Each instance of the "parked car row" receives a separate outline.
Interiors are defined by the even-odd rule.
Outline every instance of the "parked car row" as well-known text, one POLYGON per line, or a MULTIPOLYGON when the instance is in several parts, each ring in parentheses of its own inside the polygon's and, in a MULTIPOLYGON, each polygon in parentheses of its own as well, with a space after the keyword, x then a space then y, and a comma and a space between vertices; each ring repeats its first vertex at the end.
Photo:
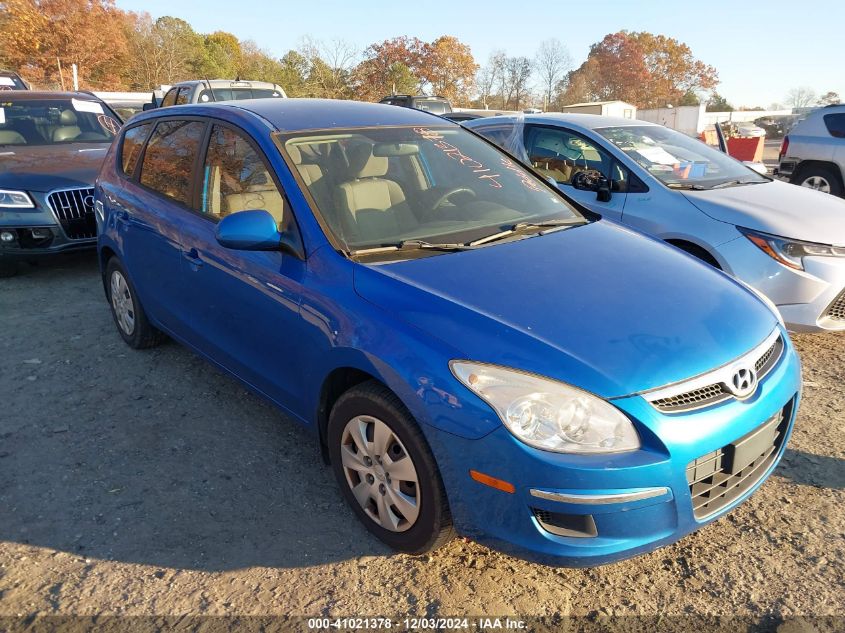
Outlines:
POLYGON ((232 375, 311 430, 349 505, 372 534, 398 550, 419 554, 445 542, 456 532, 510 553, 552 564, 594 565, 629 557, 672 542, 729 511, 761 485, 783 455, 801 398, 800 366, 786 327, 817 330, 845 329, 845 237, 839 237, 845 202, 771 180, 693 139, 641 121, 579 115, 494 117, 457 124, 429 112, 384 104, 280 98, 218 101, 213 81, 174 86, 173 104, 185 94, 185 104, 143 112, 124 125, 109 107, 87 93, 22 93, 0 104, 0 158, 14 175, 0 182, 0 260, 97 244, 105 292, 118 333, 130 347, 147 348, 170 336, 232 375), (45 146, 63 153, 63 163, 47 163, 45 146))

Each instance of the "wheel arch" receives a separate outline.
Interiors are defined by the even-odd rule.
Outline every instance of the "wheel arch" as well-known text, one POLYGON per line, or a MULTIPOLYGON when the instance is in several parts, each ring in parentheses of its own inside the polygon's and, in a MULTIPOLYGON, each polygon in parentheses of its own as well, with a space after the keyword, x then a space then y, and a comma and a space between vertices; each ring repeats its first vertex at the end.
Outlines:
POLYGON ((794 172, 793 180, 797 180, 803 177, 804 172, 815 167, 819 167, 832 170, 839 179, 840 186, 844 186, 845 180, 842 169, 836 162, 825 160, 801 160, 794 172))

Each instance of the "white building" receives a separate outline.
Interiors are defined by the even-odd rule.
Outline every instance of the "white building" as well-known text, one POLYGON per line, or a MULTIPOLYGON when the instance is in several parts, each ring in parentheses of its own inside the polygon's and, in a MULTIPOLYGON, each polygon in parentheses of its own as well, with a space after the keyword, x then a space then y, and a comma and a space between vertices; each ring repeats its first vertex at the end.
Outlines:
POLYGON ((570 113, 597 114, 597 115, 619 117, 632 119, 637 118, 637 110, 636 106, 620 100, 612 101, 592 102, 573 104, 561 107, 561 112, 570 113))

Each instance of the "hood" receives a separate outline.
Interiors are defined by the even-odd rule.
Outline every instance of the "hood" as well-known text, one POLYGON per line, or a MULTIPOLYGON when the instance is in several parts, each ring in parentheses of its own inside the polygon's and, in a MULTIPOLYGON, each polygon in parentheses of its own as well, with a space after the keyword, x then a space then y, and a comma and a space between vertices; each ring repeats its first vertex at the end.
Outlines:
POLYGON ((759 299, 722 273, 669 246, 607 222, 596 223, 479 249, 378 265, 356 265, 354 276, 355 289, 363 298, 459 350, 465 359, 502 365, 555 378, 607 398, 631 394, 689 378, 728 363, 758 345, 776 327, 777 319, 759 299))
POLYGON ((810 189, 778 181, 761 184, 730 187, 716 190, 694 191, 684 191, 683 195, 702 212, 717 220, 783 237, 827 244, 845 244, 845 200, 810 189))
POLYGON ((72 143, 66 144, 39 146, 0 146, 0 188, 45 192, 56 189, 93 186, 95 180, 109 148, 108 143, 72 143))

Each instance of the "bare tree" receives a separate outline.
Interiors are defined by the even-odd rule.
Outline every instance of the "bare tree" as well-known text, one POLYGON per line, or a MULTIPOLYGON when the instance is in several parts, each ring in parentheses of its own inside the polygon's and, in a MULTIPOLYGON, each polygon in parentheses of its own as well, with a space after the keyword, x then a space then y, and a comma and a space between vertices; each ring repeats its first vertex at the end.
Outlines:
POLYGON ((816 102, 816 94, 811 88, 804 86, 801 87, 793 88, 786 94, 786 104, 796 109, 809 107, 816 102))
POLYGON ((351 89, 351 73, 357 61, 358 54, 355 48, 347 42, 342 40, 333 40, 329 42, 322 42, 309 37, 304 39, 299 51, 302 56, 308 61, 309 71, 307 79, 308 89, 310 96, 329 98, 349 98, 351 89))
POLYGON ((552 100, 557 85, 572 68, 572 59, 566 47, 558 40, 553 38, 541 42, 535 57, 534 68, 539 78, 543 94, 544 109, 547 109, 552 100))
POLYGON ((513 57, 505 59, 505 82, 506 90, 503 95, 506 107, 518 110, 528 94, 528 85, 531 75, 532 69, 531 60, 526 57, 513 57))

